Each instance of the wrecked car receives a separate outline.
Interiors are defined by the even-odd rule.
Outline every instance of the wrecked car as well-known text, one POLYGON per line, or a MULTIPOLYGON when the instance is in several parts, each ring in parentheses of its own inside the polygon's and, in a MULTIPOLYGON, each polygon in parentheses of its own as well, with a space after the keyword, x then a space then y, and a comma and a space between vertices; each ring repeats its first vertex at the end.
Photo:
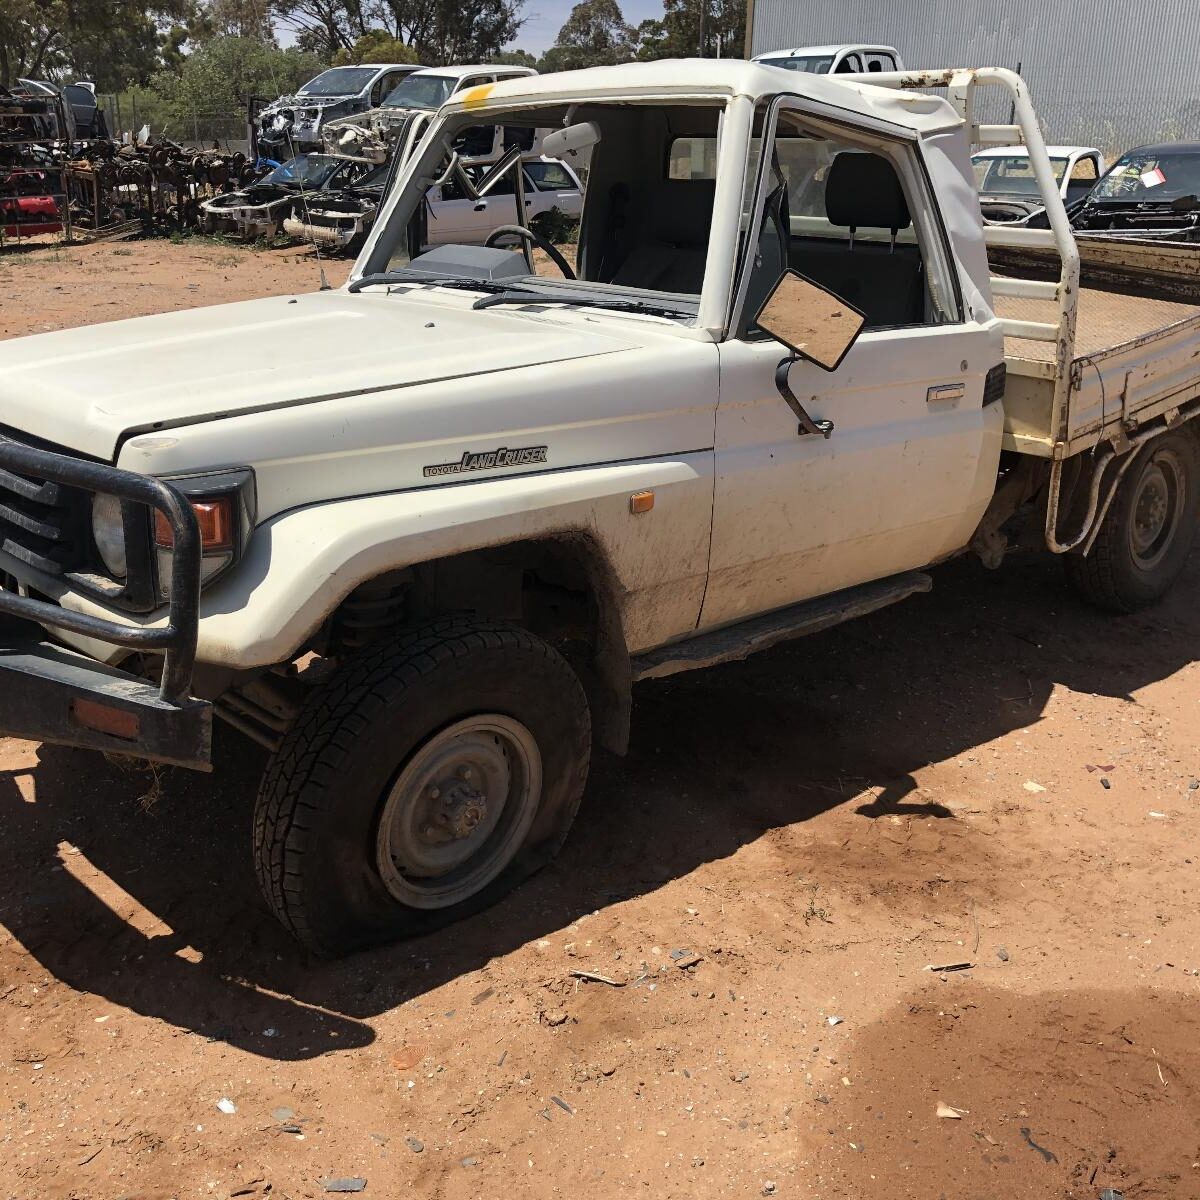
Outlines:
MULTIPOLYGON (((482 196, 477 190, 487 176, 484 165, 465 166, 466 183, 457 173, 427 192, 428 244, 483 244, 492 230, 505 220, 519 221, 516 192, 510 173, 501 174, 482 196)), ((338 250, 357 249, 374 223, 391 173, 390 165, 377 166, 357 183, 338 191, 324 191, 315 198, 298 197, 292 201, 291 215, 283 221, 284 232, 297 239, 338 250)), ((555 209, 567 220, 580 218, 584 188, 572 169, 560 160, 537 156, 522 161, 524 216, 535 233, 555 209)))
MULTIPOLYGON (((986 148, 973 155, 972 160, 984 221, 994 224, 1023 225, 1034 215, 1044 210, 1028 149, 1019 145, 986 148)), ((1060 195, 1068 206, 1081 199, 1093 188, 1103 172, 1103 158, 1098 148, 1077 146, 1048 146, 1047 151, 1060 195)))
POLYGON ((296 198, 346 186, 362 176, 369 168, 367 164, 323 154, 304 154, 291 159, 242 190, 218 195, 200 204, 200 228, 206 234, 227 234, 251 241, 264 237, 269 238, 279 234, 296 198))
POLYGON ((376 107, 404 78, 420 69, 418 64, 372 64, 330 68, 308 82, 293 96, 281 97, 260 111, 256 118, 257 153, 282 162, 302 152, 321 149, 322 131, 327 122, 376 107))
MULTIPOLYGON (((473 87, 492 84, 499 80, 537 74, 532 68, 486 64, 423 69, 410 74, 375 107, 361 115, 328 122, 323 131, 325 147, 331 153, 354 154, 381 163, 390 160, 393 149, 403 141, 415 145, 413 136, 423 132, 433 114, 451 97, 473 87)), ((486 146, 477 144, 463 151, 464 157, 485 157, 494 153, 490 141, 486 146)))
POLYGON ((1072 224, 1077 231, 1101 233, 1108 236, 1159 239, 1175 241, 1200 241, 1200 143, 1167 143, 1136 148, 1121 156, 1071 213, 1072 224))

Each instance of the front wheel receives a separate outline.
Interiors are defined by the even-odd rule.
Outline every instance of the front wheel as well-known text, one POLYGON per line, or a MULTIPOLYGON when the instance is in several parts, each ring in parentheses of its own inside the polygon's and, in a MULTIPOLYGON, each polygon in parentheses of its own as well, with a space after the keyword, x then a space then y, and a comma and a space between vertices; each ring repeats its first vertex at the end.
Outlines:
POLYGON ((1165 594, 1181 574, 1195 537, 1200 506, 1200 448, 1189 430, 1176 430, 1154 439, 1142 451, 1125 476, 1089 555, 1072 555, 1063 559, 1068 581, 1083 600, 1109 611, 1129 614, 1147 606, 1165 594))
POLYGON ((587 702, 576 674, 552 647, 526 631, 506 625, 452 620, 432 624, 350 662, 313 694, 267 770, 257 801, 254 856, 263 892, 274 913, 303 945, 331 956, 436 928, 488 906, 552 857, 567 835, 581 799, 589 765, 591 734, 587 702))

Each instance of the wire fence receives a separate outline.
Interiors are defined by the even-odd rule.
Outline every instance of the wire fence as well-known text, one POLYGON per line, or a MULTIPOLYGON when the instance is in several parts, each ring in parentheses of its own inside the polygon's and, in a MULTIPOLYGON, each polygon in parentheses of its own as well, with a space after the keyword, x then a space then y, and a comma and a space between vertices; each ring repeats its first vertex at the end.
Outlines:
POLYGON ((161 105, 139 105, 135 97, 108 95, 100 98, 110 136, 117 140, 139 140, 142 130, 148 126, 150 139, 162 138, 196 147, 249 154, 251 137, 247 111, 232 113, 227 110, 189 108, 179 111, 165 112, 161 105))

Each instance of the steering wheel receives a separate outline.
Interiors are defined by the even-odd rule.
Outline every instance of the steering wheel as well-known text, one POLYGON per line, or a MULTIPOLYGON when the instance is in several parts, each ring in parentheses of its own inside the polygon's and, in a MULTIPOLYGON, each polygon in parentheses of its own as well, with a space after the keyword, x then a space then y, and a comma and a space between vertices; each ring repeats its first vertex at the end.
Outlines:
POLYGON ((532 274, 533 267, 529 247, 535 246, 545 252, 568 280, 575 280, 577 277, 570 265, 554 245, 544 238, 523 226, 511 224, 498 227, 489 234, 485 241, 485 246, 493 248, 497 246, 502 238, 510 236, 521 239, 532 274))

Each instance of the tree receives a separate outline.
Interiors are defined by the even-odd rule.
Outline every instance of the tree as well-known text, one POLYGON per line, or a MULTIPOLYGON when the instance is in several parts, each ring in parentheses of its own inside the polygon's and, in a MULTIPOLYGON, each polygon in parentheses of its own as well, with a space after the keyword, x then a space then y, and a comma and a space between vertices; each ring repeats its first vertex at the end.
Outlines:
POLYGON ((744 46, 746 13, 744 0, 664 0, 664 17, 660 20, 645 20, 639 26, 637 32, 639 42, 638 57, 643 60, 673 57, 740 57, 744 46))
POLYGON ((358 38, 350 48, 338 50, 332 57, 332 65, 399 63, 418 63, 419 59, 413 49, 384 30, 374 29, 358 38))
POLYGON ((525 0, 274 0, 274 11, 281 22, 296 32, 297 46, 331 58, 338 50, 350 50, 357 40, 381 27, 385 33, 412 48, 418 61, 427 65, 488 61, 516 36, 523 23, 521 12, 525 0))
POLYGON ((521 66, 532 68, 538 68, 539 61, 532 53, 519 49, 496 53, 487 61, 494 64, 501 65, 521 66))
POLYGON ((273 0, 272 11, 282 24, 291 29, 295 35, 297 48, 315 54, 327 62, 340 50, 348 50, 357 39, 370 33, 371 17, 360 0, 273 0))
POLYGON ((244 117, 247 101, 253 95, 275 96, 289 94, 321 71, 323 64, 313 56, 292 48, 282 49, 251 38, 219 36, 204 43, 184 59, 179 70, 161 71, 151 81, 150 90, 160 103, 166 127, 162 132, 177 138, 191 138, 198 116, 210 127, 233 126, 244 117))
POLYGON ((381 6, 386 8, 396 35, 415 48, 421 62, 431 65, 488 61, 516 36, 523 23, 521 12, 524 0, 381 0, 381 6))
POLYGON ((146 80, 157 66, 160 24, 187 16, 188 0, 153 0, 148 8, 134 0, 0 0, 0 83, 10 85, 19 77, 68 76, 93 80, 103 90, 115 89, 132 79, 146 80))
POLYGON ((631 61, 636 55, 636 32, 625 21, 617 0, 583 0, 576 4, 559 32, 554 45, 543 56, 541 69, 549 71, 570 70, 631 61))
POLYGON ((265 0, 210 0, 203 12, 203 21, 213 35, 250 38, 274 45, 275 37, 270 18, 270 9, 265 0))

